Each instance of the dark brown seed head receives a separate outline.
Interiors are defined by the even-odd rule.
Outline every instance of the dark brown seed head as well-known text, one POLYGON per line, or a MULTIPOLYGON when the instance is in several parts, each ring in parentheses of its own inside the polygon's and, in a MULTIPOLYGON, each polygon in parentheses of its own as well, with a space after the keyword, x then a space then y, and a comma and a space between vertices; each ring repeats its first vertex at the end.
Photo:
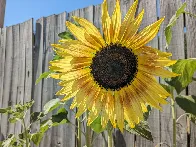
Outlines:
POLYGON ((103 88, 113 90, 119 90, 123 87, 127 85, 131 84, 136 75, 138 70, 137 67, 138 66, 137 57, 132 51, 132 50, 118 44, 111 44, 100 50, 102 51, 97 52, 93 59, 92 63, 90 67, 91 69, 91 73, 93 76, 95 81, 103 88))

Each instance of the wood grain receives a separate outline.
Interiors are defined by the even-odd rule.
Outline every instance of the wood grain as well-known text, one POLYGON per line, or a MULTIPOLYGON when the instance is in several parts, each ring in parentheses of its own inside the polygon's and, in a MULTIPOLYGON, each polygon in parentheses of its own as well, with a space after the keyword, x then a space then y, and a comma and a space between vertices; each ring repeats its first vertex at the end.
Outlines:
MULTIPOLYGON (((172 28, 172 35, 173 35, 170 46, 169 47, 168 52, 172 52, 172 59, 178 59, 185 58, 184 47, 184 27, 183 16, 181 16, 177 21, 176 25, 172 28)), ((174 15, 176 10, 181 6, 182 2, 177 0, 173 0, 167 1, 161 0, 160 3, 160 13, 161 17, 165 16, 165 20, 161 28, 160 35, 160 49, 165 52, 165 45, 164 29, 173 15, 174 15)), ((169 145, 172 145, 173 140, 172 139, 172 133, 173 135, 172 127, 173 129, 172 122, 172 116, 171 109, 169 105, 163 107, 163 111, 161 114, 161 142, 165 142, 169 145)), ((186 122, 186 118, 184 118, 180 120, 178 125, 177 126, 177 146, 181 147, 185 147, 187 145, 187 141, 186 122)), ((177 118, 185 112, 178 107, 177 108, 177 118)))
MULTIPOLYGON (((195 18, 188 15, 184 15, 186 16, 186 30, 187 30, 186 34, 187 46, 186 45, 187 53, 187 58, 195 58, 196 56, 196 44, 195 40, 196 36, 196 27, 195 29, 196 24, 196 20, 195 18)), ((194 147, 196 144, 196 128, 195 124, 191 123, 190 130, 190 134, 189 139, 190 137, 190 141, 189 143, 190 147, 194 147)), ((193 14, 196 14, 196 8, 195 10, 196 5, 196 1, 192 0, 187 0, 187 6, 186 11, 187 11, 193 14)), ((195 81, 191 83, 188 88, 188 94, 191 95, 196 95, 196 90, 195 92, 196 87, 196 83, 195 81)), ((196 77, 196 74, 194 74, 194 77, 196 77)))

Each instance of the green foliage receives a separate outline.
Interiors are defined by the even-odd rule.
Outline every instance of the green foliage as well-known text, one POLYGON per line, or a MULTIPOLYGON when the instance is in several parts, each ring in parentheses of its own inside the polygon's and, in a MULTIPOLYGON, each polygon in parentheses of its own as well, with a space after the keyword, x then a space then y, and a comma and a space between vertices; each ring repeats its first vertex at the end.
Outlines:
POLYGON ((194 115, 190 114, 189 117, 191 121, 195 124, 196 124, 196 115, 194 115))
POLYGON ((54 55, 53 60, 53 61, 56 60, 62 59, 62 57, 58 55, 54 55))
POLYGON ((14 147, 18 147, 17 143, 17 139, 16 138, 13 134, 11 134, 2 142, 1 143, 2 147, 10 147, 10 146, 14 147))
POLYGON ((143 114, 144 118, 144 120, 147 120, 152 110, 151 106, 149 105, 148 104, 147 109, 148 111, 143 114))
POLYGON ((175 88, 178 94, 180 94, 181 91, 185 89, 188 85, 189 84, 193 81, 193 75, 196 70, 196 60, 194 59, 182 59, 178 60, 176 64, 172 66, 172 71, 176 73, 180 74, 180 76, 178 76, 174 78, 173 77, 170 81, 166 81, 167 83, 175 88))
POLYGON ((44 78, 49 78, 51 73, 53 73, 53 71, 50 71, 42 73, 36 81, 35 83, 37 84, 44 78))
POLYGON ((59 107, 60 103, 60 99, 56 98, 57 99, 53 99, 46 103, 44 106, 43 111, 44 109, 44 114, 46 114, 52 111, 58 107, 59 107))
POLYGON ((196 96, 192 96, 194 95, 190 96, 180 95, 176 97, 176 101, 179 106, 187 113, 189 113, 193 115, 196 115, 196 96))
POLYGON ((97 133, 100 133, 104 131, 105 129, 106 128, 102 128, 101 122, 101 118, 99 115, 91 124, 90 126, 93 131, 97 133))
POLYGON ((62 39, 74 39, 74 36, 70 33, 72 32, 66 31, 65 32, 59 33, 58 36, 62 39))
POLYGON ((148 140, 153 141, 153 139, 149 126, 147 121, 144 121, 140 122, 137 126, 136 124, 135 128, 130 128, 128 124, 126 122, 125 129, 125 130, 133 134, 142 136, 143 137, 147 139, 148 140))
POLYGON ((44 121, 42 121, 43 118, 47 116, 47 114, 58 108, 60 106, 65 104, 61 102, 60 103, 60 99, 52 99, 52 100, 45 104, 43 112, 35 112, 31 113, 31 124, 27 127, 24 120, 27 112, 32 106, 34 102, 33 100, 24 104, 25 105, 19 104, 15 105, 14 107, 2 108, 0 109, 0 113, 5 114, 9 114, 10 117, 9 120, 10 123, 15 123, 19 120, 23 125, 23 129, 24 129, 22 133, 16 136, 12 134, 9 135, 4 141, 0 142, 0 146, 5 147, 11 147, 9 146, 17 147, 30 146, 30 141, 32 141, 35 145, 39 145, 46 131, 52 127, 67 123, 69 123, 69 119, 68 121, 67 116, 68 113, 65 108, 60 108, 57 112, 57 113, 51 116, 51 117, 44 121), (39 121, 40 121, 40 127, 38 131, 32 134, 30 132, 30 128, 33 123, 39 121))
POLYGON ((172 37, 172 28, 176 23, 177 20, 180 16, 182 14, 185 12, 186 5, 187 5, 185 1, 182 6, 176 11, 175 15, 173 15, 169 22, 169 23, 165 29, 166 44, 166 48, 168 48, 169 43, 170 44, 172 37))

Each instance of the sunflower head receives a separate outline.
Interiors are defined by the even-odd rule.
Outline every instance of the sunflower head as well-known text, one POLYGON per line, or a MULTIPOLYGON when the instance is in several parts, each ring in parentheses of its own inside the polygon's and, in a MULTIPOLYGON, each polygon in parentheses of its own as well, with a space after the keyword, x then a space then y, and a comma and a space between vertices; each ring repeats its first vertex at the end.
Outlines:
POLYGON ((170 94, 162 88, 156 80, 154 76, 158 76, 166 78, 178 76, 176 74, 166 70, 165 67, 174 64, 176 61, 168 59, 171 55, 170 53, 163 52, 145 45, 155 37, 164 18, 163 18, 148 26, 138 33, 138 30, 144 14, 143 10, 135 17, 138 0, 135 1, 128 11, 123 21, 121 23, 121 14, 119 0, 116 0, 116 5, 112 16, 110 17, 108 13, 107 2, 108 1, 104 0, 102 7, 102 23, 103 37, 95 26, 84 18, 74 17, 74 20, 80 24, 80 27, 70 22, 66 22, 67 27, 75 37, 77 40, 60 40, 60 44, 52 44, 56 52, 62 59, 49 62, 51 63, 50 69, 56 72, 50 76, 61 81, 59 84, 63 88, 57 92, 57 95, 64 95, 63 102, 73 97, 73 102, 70 108, 78 107, 78 111, 75 117, 78 117, 89 109, 88 124, 91 124, 100 114, 101 118, 101 122, 103 129, 110 120, 114 127, 118 127, 122 132, 123 130, 125 119, 132 128, 143 119, 143 113, 147 111, 146 105, 150 105, 161 110, 160 104, 166 104, 166 99, 170 94))

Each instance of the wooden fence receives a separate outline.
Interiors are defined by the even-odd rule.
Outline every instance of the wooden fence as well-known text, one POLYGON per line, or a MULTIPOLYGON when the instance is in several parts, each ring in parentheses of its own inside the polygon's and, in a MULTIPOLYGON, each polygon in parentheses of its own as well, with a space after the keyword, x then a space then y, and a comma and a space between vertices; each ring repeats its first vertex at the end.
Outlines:
MULTIPOLYGON (((23 23, 0 29, 0 108, 10 106, 20 102, 23 103, 33 98, 35 101, 32 111, 41 111, 46 102, 56 97, 55 93, 59 88, 56 81, 52 79, 44 79, 37 85, 35 85, 35 81, 39 76, 42 73, 48 70, 49 61, 53 58, 53 51, 50 45, 52 43, 57 43, 58 39, 58 33, 62 32, 66 30, 65 21, 70 20, 72 15, 83 17, 94 23, 96 27, 101 28, 101 5, 91 6, 68 13, 64 12, 60 14, 41 18, 36 21, 36 32, 33 31, 33 18, 23 23)), ((154 142, 151 142, 138 136, 134 135, 124 132, 123 136, 117 129, 114 133, 116 147, 153 147, 160 143, 162 143, 161 147, 172 146, 172 116, 170 106, 163 106, 163 111, 153 110, 148 120, 154 138, 154 142)), ((140 0, 137 12, 138 13, 143 9, 145 9, 145 13, 141 28, 141 29, 155 21, 160 17, 165 16, 166 18, 160 29, 160 35, 148 44, 165 52, 165 46, 164 29, 169 22, 169 20, 182 3, 182 0, 140 0)), ((176 25, 173 29, 173 36, 171 44, 168 51, 173 53, 173 59, 196 57, 196 19, 185 15, 179 18, 176 25), (187 40, 187 45, 185 46, 185 40, 187 40), (186 32, 183 31, 186 26, 186 32)), ((53 128, 47 132, 40 146, 41 147, 76 147, 76 140, 74 127, 69 125, 63 125, 58 127, 53 128)), ((177 147, 196 147, 196 127, 184 117, 177 123, 177 147)), ((11 133, 17 133, 21 132, 21 125, 19 124, 13 125, 8 123, 8 117, 5 115, 0 115, 0 132, 5 136, 11 133)), ((121 9, 123 18, 134 0, 121 0, 121 9)), ((187 11, 196 14, 196 0, 187 0, 187 11)), ((105 143, 102 135, 99 135, 94 142, 94 147, 104 147, 105 143)), ((188 94, 196 94, 196 83, 192 83, 188 88, 188 94)), ((108 0, 109 6, 109 13, 111 14, 114 7, 115 0, 108 0)), ((72 111, 69 111, 69 118, 75 125, 75 117, 72 111)), ((177 108, 177 115, 178 117, 184 113, 180 108, 177 108)), ((39 124, 32 126, 32 132, 34 132, 38 129, 39 124)), ((30 116, 28 113, 26 120, 26 122, 30 122, 30 116)), ((83 146, 85 142, 83 138, 83 146)))

